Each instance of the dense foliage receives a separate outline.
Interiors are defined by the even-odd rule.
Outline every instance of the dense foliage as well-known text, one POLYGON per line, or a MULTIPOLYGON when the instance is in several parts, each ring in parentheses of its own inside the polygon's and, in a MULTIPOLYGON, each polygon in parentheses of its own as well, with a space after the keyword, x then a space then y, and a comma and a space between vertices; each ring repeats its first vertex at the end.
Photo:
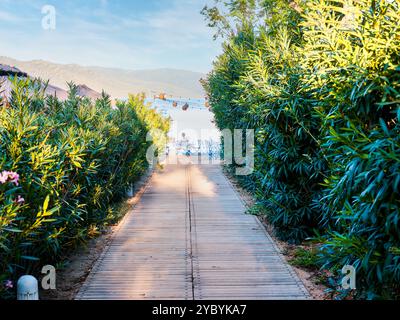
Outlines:
POLYGON ((219 128, 254 128, 256 132, 256 160, 255 173, 243 181, 256 195, 280 237, 289 241, 298 242, 317 234, 321 244, 319 254, 324 268, 329 268, 336 273, 345 265, 354 265, 357 270, 358 298, 393 297, 399 294, 400 272, 400 125, 400 5, 399 1, 346 0, 330 1, 322 0, 300 1, 269 0, 251 1, 230 1, 225 14, 215 8, 206 8, 204 12, 213 27, 218 27, 218 35, 225 35, 224 53, 217 59, 205 85, 219 128), (245 20, 237 12, 247 12, 245 20))
POLYGON ((146 159, 146 154, 151 142, 147 142, 147 134, 150 129, 168 130, 169 122, 144 104, 144 96, 133 96, 126 102, 118 102, 116 107, 112 107, 110 97, 103 92, 102 98, 93 103, 87 98, 82 98, 77 95, 77 87, 71 83, 68 100, 62 102, 53 97, 45 97, 42 83, 36 80, 22 79, 14 79, 11 97, 7 103, 0 108, 0 293, 12 292, 10 280, 15 281, 20 274, 27 273, 37 274, 41 267, 47 264, 56 263, 63 253, 86 239, 95 235, 100 228, 112 222, 115 217, 112 205, 123 197, 128 187, 136 181, 147 169, 149 165, 146 159))

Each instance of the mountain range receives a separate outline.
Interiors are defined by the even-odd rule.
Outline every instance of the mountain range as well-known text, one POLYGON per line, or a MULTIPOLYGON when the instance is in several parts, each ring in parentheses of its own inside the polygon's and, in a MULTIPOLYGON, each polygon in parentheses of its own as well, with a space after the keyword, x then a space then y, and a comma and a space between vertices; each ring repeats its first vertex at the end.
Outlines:
POLYGON ((82 66, 74 64, 59 64, 41 60, 26 61, 22 61, 6 57, 0 57, 0 64, 6 65, 12 68, 17 68, 32 77, 38 77, 44 80, 50 80, 50 85, 63 90, 68 90, 67 82, 73 82, 79 85, 83 90, 91 88, 95 92, 100 92, 103 90, 109 94, 114 98, 126 98, 131 92, 132 94, 143 92, 148 96, 154 96, 164 92, 168 97, 197 98, 204 98, 204 93, 200 83, 200 79, 205 77, 205 74, 190 71, 173 69, 135 70, 130 70, 98 67, 82 66))

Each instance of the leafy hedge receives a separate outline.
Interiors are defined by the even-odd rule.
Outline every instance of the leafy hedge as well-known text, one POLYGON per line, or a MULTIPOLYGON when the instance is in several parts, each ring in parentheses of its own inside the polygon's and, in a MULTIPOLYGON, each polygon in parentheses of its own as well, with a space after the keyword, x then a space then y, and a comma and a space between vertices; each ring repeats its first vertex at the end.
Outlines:
MULTIPOLYGON (((70 84, 69 98, 64 103, 53 97, 45 97, 42 82, 35 80, 24 80, 14 79, 12 93, 8 103, 0 109, 0 284, 8 280, 15 281, 21 273, 37 273, 43 265, 57 262, 64 252, 88 238, 97 234, 99 228, 112 222, 115 218, 112 205, 123 197, 128 187, 136 181, 148 168, 146 153, 150 145, 146 138, 149 129, 157 129, 167 132, 170 123, 144 104, 144 96, 133 96, 126 102, 118 102, 116 107, 112 108, 110 97, 103 93, 102 98, 93 103, 89 99, 78 97, 76 85, 70 84)), ((0 285, 0 294, 11 294, 11 282, 7 281, 5 287, 0 285)))
POLYGON ((400 52, 400 1, 345 0, 331 1, 321 0, 301 1, 266 0, 262 1, 231 1, 226 15, 217 15, 215 10, 204 10, 212 25, 228 29, 227 21, 236 21, 225 40, 223 54, 217 59, 205 85, 219 128, 255 128, 257 133, 255 174, 241 181, 255 193, 280 237, 291 242, 300 242, 311 235, 321 241, 320 256, 323 267, 337 272, 345 265, 354 265, 358 273, 358 296, 363 298, 394 297, 399 294, 400 272, 400 126, 400 52), (261 11, 266 18, 260 23, 258 18, 261 11), (237 12, 246 12, 246 20, 237 12))
POLYGON ((400 147, 400 52, 399 1, 368 1, 364 0, 351 7, 346 8, 351 18, 343 18, 343 10, 329 7, 327 2, 315 1, 307 10, 307 20, 303 22, 305 42, 303 49, 306 53, 302 62, 303 69, 308 71, 303 77, 318 102, 314 112, 322 119, 321 148, 328 157, 330 170, 329 176, 324 182, 325 194, 322 200, 323 222, 333 225, 322 248, 326 265, 335 269, 347 264, 357 267, 360 287, 368 289, 369 297, 385 293, 381 291, 392 286, 398 290, 400 281, 400 147))

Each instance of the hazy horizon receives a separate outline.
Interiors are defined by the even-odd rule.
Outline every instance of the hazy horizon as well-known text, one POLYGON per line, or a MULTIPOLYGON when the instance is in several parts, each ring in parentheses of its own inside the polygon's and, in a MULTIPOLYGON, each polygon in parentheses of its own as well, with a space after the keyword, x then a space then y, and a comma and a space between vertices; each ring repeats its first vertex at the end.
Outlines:
POLYGON ((13 60, 24 63, 31 63, 42 62, 54 65, 71 66, 86 68, 92 68, 105 69, 119 71, 135 72, 146 71, 151 71, 170 70, 201 74, 202 76, 208 74, 204 72, 187 69, 167 67, 149 68, 141 68, 135 69, 120 67, 110 67, 98 65, 92 64, 94 65, 88 65, 76 63, 63 63, 55 61, 48 60, 42 59, 18 59, 14 57, 10 56, 2 55, 0 53, 0 64, 3 59, 9 60, 13 60))
POLYGON ((58 64, 44 60, 24 61, 4 56, 0 56, 0 64, 9 65, 17 68, 32 77, 36 77, 50 81, 50 84, 63 90, 68 90, 67 83, 71 81, 77 84, 87 85, 90 88, 98 92, 104 90, 114 98, 120 98, 127 97, 130 93, 135 94, 143 92, 148 96, 156 95, 162 92, 169 96, 178 97, 197 98, 204 97, 204 92, 199 80, 205 76, 205 74, 191 71, 175 69, 147 69, 135 70, 111 68, 106 68, 99 66, 83 66, 76 64, 58 64))

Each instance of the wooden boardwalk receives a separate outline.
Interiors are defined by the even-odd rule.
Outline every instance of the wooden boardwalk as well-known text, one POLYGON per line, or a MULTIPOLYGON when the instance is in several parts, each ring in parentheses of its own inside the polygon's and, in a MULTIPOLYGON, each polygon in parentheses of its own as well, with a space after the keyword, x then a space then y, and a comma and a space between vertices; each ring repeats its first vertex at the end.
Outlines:
POLYGON ((280 300, 287 299, 308 299, 309 295, 298 277, 281 256, 273 242, 256 217, 245 215, 245 206, 218 165, 168 165, 163 171, 154 174, 139 202, 124 220, 109 246, 96 264, 76 298, 82 300, 144 300, 148 299, 163 300, 214 300, 225 299, 229 300, 270 299, 280 300))

